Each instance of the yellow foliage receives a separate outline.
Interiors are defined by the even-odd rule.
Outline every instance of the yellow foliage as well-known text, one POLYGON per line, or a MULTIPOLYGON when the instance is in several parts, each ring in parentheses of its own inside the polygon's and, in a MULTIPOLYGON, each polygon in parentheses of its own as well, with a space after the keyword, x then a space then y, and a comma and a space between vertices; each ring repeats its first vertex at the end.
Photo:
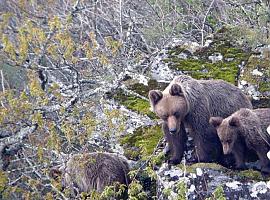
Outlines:
POLYGON ((81 121, 81 123, 86 130, 87 135, 90 137, 92 133, 95 128, 96 124, 96 121, 93 115, 89 112, 90 113, 86 113, 83 117, 81 121))
POLYGON ((2 40, 3 46, 4 44, 4 49, 3 49, 6 54, 7 52, 7 54, 12 60, 16 60, 16 55, 15 48, 11 41, 9 40, 8 36, 3 35, 2 40))
POLYGON ((109 64, 109 60, 106 55, 102 54, 100 54, 99 57, 99 61, 103 66, 107 66, 109 64))
POLYGON ((38 146, 37 154, 38 156, 38 161, 41 162, 43 161, 44 153, 43 148, 40 146, 38 146))
POLYGON ((4 191, 8 184, 8 178, 7 174, 3 171, 0 170, 0 193, 2 193, 4 191))
POLYGON ((72 126, 73 125, 68 122, 64 122, 66 123, 63 123, 62 127, 61 127, 66 137, 66 138, 69 143, 69 145, 72 141, 74 137, 74 131, 72 127, 72 126))
POLYGON ((98 49, 99 46, 97 40, 96 41, 96 36, 94 32, 90 32, 89 36, 92 43, 93 50, 94 49, 98 49))
POLYGON ((105 39, 105 43, 108 48, 111 48, 109 49, 113 52, 111 52, 113 56, 116 56, 117 52, 118 52, 122 45, 123 44, 119 41, 115 40, 111 37, 106 37, 105 39))
POLYGON ((50 192, 48 192, 45 197, 45 200, 54 200, 53 194, 50 192))
POLYGON ((50 134, 47 144, 48 147, 57 151, 60 152, 61 146, 61 142, 59 137, 57 133, 57 131, 54 124, 52 123, 51 122, 48 126, 49 131, 50 129, 50 134))
POLYGON ((28 50, 28 45, 27 38, 25 37, 26 36, 20 33, 18 40, 19 38, 19 46, 18 51, 19 49, 19 54, 20 58, 19 63, 21 63, 27 58, 28 50))
POLYGON ((32 116, 32 122, 33 124, 37 123, 39 127, 42 127, 44 124, 43 118, 41 113, 39 112, 35 112, 32 116))
POLYGON ((61 21, 58 16, 54 16, 53 18, 49 19, 48 23, 51 31, 56 29, 57 30, 61 28, 61 21))
POLYGON ((36 77, 35 77, 33 73, 29 73, 28 76, 28 77, 30 81, 29 85, 30 93, 32 97, 40 98, 44 98, 45 94, 45 93, 42 89, 40 84, 36 77))

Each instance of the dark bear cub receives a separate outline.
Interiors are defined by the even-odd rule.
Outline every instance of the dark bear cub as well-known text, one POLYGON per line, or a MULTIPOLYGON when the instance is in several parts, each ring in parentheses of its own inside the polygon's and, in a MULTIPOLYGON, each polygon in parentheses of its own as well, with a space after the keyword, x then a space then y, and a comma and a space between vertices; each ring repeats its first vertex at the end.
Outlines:
POLYGON ((270 123, 270 108, 265 108, 252 110, 243 108, 238 111, 234 113, 230 116, 224 119, 220 117, 211 117, 210 122, 217 130, 218 135, 222 144, 224 154, 232 153, 234 155, 236 162, 236 168, 241 169, 246 169, 245 161, 245 157, 248 149, 253 149, 257 154, 259 158, 261 167, 261 172, 270 174, 270 161, 267 157, 267 154, 270 149, 270 138, 266 131, 268 126, 270 123))
POLYGON ((149 98, 152 109, 163 121, 163 129, 165 137, 169 147, 170 157, 168 163, 177 164, 181 161, 185 147, 187 138, 185 130, 188 129, 189 134, 193 137, 195 146, 196 157, 199 162, 211 162, 220 160, 222 155, 222 149, 221 144, 217 135, 216 130, 209 122, 210 116, 216 116, 227 117, 241 108, 252 108, 250 101, 240 89, 233 85, 221 80, 197 80, 185 75, 181 75, 174 78, 167 88, 163 91, 153 90, 149 91, 149 98))
POLYGON ((62 186, 65 188, 70 188, 73 192, 77 191, 79 193, 83 192, 90 193, 94 191, 101 193, 106 186, 112 186, 116 183, 123 184, 128 186, 129 182, 128 174, 129 170, 129 165, 126 159, 119 155, 111 153, 93 152, 95 153, 90 153, 78 154, 74 155, 65 163, 58 169, 52 169, 50 173, 52 178, 57 178, 62 177, 62 186))

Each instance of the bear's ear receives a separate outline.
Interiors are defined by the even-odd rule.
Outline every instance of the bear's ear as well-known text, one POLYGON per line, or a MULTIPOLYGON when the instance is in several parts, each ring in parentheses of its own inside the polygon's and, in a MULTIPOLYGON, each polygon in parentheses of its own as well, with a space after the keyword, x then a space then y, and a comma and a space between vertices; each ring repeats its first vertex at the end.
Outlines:
POLYGON ((161 98, 162 100, 163 95, 161 91, 157 90, 153 90, 149 91, 149 95, 148 93, 149 99, 151 104, 153 105, 157 104, 157 103, 161 98))
POLYGON ((222 123, 223 119, 222 117, 211 117, 209 121, 209 123, 213 125, 215 127, 217 127, 222 123))
POLYGON ((170 89, 169 92, 172 96, 179 96, 183 95, 182 89, 180 85, 176 84, 173 84, 170 89))
POLYGON ((229 125, 232 126, 239 127, 240 126, 240 122, 238 117, 234 116, 229 120, 229 125))

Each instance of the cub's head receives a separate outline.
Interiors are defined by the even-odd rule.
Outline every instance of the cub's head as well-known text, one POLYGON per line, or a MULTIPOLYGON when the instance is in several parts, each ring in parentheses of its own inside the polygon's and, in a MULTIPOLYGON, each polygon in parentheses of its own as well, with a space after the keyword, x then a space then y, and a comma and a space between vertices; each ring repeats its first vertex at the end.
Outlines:
POLYGON ((151 90, 149 93, 149 98, 151 106, 153 110, 167 125, 171 134, 177 133, 181 130, 180 129, 181 122, 188 112, 188 107, 187 102, 182 91, 181 86, 177 85, 178 84, 173 84, 170 89, 168 94, 164 94, 160 91, 156 90, 151 90))
POLYGON ((235 142, 237 139, 238 132, 240 131, 240 122, 238 117, 234 116, 232 117, 231 117, 224 119, 220 117, 211 117, 209 122, 216 128, 218 136, 221 142, 223 147, 223 151, 225 155, 231 153, 235 142))

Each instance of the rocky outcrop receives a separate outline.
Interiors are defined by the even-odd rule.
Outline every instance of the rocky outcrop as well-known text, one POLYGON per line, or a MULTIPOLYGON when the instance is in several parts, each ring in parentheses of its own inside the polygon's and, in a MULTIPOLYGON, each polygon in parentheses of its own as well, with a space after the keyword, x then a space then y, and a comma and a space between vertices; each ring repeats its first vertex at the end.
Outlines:
POLYGON ((239 43, 228 35, 224 28, 207 40, 205 47, 200 47, 197 43, 179 40, 175 41, 156 54, 144 75, 128 75, 123 84, 111 97, 118 103, 139 116, 145 116, 141 119, 147 118, 148 123, 141 124, 142 127, 136 126, 123 137, 121 142, 125 155, 136 163, 135 167, 142 169, 148 166, 155 170, 156 180, 150 179, 146 174, 142 175, 140 180, 148 194, 148 199, 151 199, 153 195, 157 195, 158 199, 230 199, 266 199, 270 198, 270 183, 268 178, 261 175, 258 169, 258 163, 252 157, 248 164, 250 170, 238 171, 213 163, 194 163, 193 141, 189 137, 187 148, 188 148, 181 163, 176 166, 169 166, 166 162, 164 154, 166 150, 165 144, 162 139, 162 132, 159 127, 159 121, 151 111, 147 97, 148 91, 152 89, 158 89, 162 90, 174 76, 181 74, 187 74, 197 79, 222 79, 233 84, 237 85, 252 98, 254 107, 270 107, 270 71, 269 61, 270 53, 269 47, 263 47, 253 50, 239 43), (156 192, 153 192, 153 188, 156 188, 156 192), (156 160, 150 163, 149 160, 156 160))

